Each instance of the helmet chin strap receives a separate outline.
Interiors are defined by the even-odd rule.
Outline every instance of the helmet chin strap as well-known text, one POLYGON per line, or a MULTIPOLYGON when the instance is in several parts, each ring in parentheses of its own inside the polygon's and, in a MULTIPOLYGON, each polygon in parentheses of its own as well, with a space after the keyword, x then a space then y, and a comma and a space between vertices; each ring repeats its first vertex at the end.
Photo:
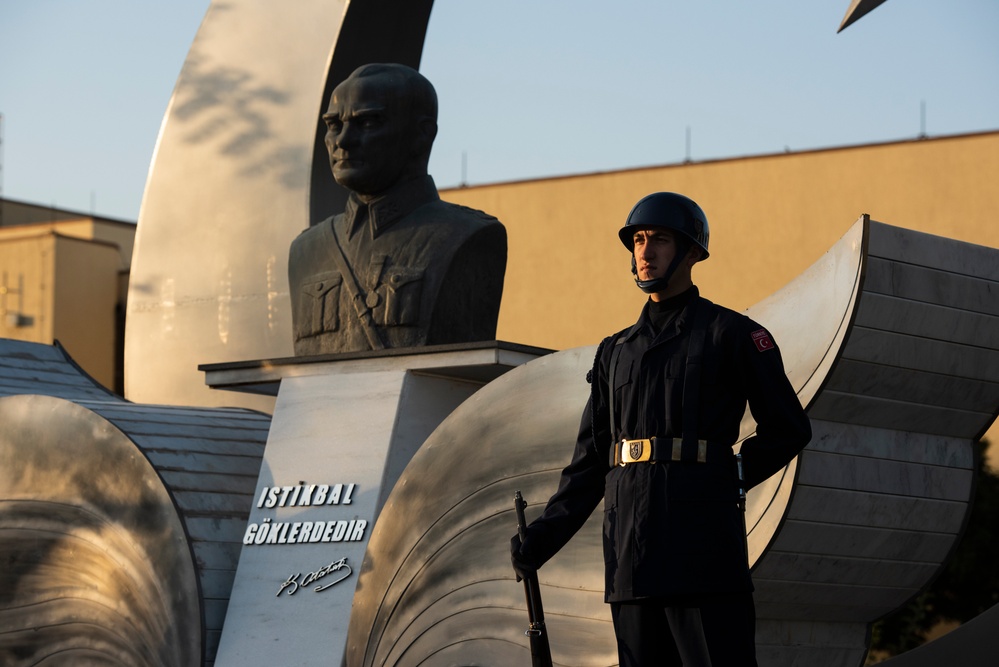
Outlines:
POLYGON ((639 280, 637 273, 637 264, 633 253, 632 255, 632 272, 635 276, 635 283, 641 290, 647 294, 651 294, 665 291, 672 276, 689 251, 690 247, 690 243, 678 243, 678 251, 667 268, 665 274, 661 277, 650 280, 639 280))

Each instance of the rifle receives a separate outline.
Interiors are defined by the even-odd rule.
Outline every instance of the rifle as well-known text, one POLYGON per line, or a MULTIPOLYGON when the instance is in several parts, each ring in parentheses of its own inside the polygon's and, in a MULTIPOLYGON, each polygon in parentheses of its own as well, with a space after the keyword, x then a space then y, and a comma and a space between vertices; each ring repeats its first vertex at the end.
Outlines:
MULTIPOLYGON (((553 667, 548 635, 545 625, 543 608, 538 579, 536 573, 524 578, 524 582, 529 621, 529 627, 524 634, 529 637, 532 657, 532 667, 553 667)), ((526 503, 519 489, 515 496, 515 506, 518 523, 518 532, 522 543, 526 538, 526 522, 525 513, 526 503)))
POLYGON ((743 536, 741 540, 744 550, 744 554, 748 563, 749 558, 748 549, 748 536, 746 520, 746 510, 747 496, 742 453, 735 454, 738 483, 738 504, 740 511, 742 523, 743 536))

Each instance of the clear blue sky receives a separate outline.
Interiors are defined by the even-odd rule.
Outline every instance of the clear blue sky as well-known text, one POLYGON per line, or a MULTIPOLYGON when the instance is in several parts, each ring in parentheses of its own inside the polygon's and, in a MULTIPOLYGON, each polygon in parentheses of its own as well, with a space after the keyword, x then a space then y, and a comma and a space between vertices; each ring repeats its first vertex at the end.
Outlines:
MULTIPOLYGON (((466 180, 472 184, 680 162, 687 157, 687 131, 690 127, 690 158, 698 160, 913 138, 921 131, 921 103, 925 103, 925 131, 931 136, 999 129, 999 2, 992 0, 890 0, 840 34, 835 34, 850 0, 699 0, 436 0, 421 69, 437 87, 441 103, 440 130, 430 168, 441 188, 462 182, 462 153, 467 156, 466 180)), ((5 197, 125 219, 135 220, 160 124, 177 76, 210 1, 141 2, 137 0, 4 0, 0 7, 0 112, 3 116, 2 192, 5 197)))

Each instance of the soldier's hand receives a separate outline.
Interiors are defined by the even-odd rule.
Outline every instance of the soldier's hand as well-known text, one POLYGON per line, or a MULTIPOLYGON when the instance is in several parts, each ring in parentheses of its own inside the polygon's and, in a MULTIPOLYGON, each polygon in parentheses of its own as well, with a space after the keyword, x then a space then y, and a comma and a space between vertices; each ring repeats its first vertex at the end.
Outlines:
POLYGON ((523 553, 522 544, 519 535, 514 535, 511 539, 511 560, 516 576, 517 583, 528 577, 536 575, 538 568, 537 564, 531 559, 523 553))

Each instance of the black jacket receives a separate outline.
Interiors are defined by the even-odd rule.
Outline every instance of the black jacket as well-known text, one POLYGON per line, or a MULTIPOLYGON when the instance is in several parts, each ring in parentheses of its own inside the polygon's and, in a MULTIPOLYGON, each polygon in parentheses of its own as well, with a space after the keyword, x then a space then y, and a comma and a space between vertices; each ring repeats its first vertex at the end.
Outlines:
POLYGON ((602 341, 591 376, 592 392, 584 412, 574 454, 543 514, 529 528, 521 553, 540 566, 558 551, 583 524, 603 497, 604 501, 603 537, 606 575, 605 600, 612 602, 660 596, 751 591, 734 456, 728 453, 737 440, 747 401, 758 426, 755 434, 744 441, 741 449, 748 488, 760 483, 790 462, 811 438, 810 424, 785 374, 779 351, 766 329, 744 316, 700 298, 695 287, 677 298, 680 313, 655 336, 647 304, 636 324, 602 341), (611 443, 625 439, 682 436, 684 372, 694 312, 701 310, 706 327, 697 411, 697 438, 721 445, 722 456, 706 463, 686 462, 635 463, 624 466, 611 465, 611 443), (613 355, 618 354, 612 385, 608 377, 613 355), (615 433, 611 433, 611 405, 614 410, 615 433))

